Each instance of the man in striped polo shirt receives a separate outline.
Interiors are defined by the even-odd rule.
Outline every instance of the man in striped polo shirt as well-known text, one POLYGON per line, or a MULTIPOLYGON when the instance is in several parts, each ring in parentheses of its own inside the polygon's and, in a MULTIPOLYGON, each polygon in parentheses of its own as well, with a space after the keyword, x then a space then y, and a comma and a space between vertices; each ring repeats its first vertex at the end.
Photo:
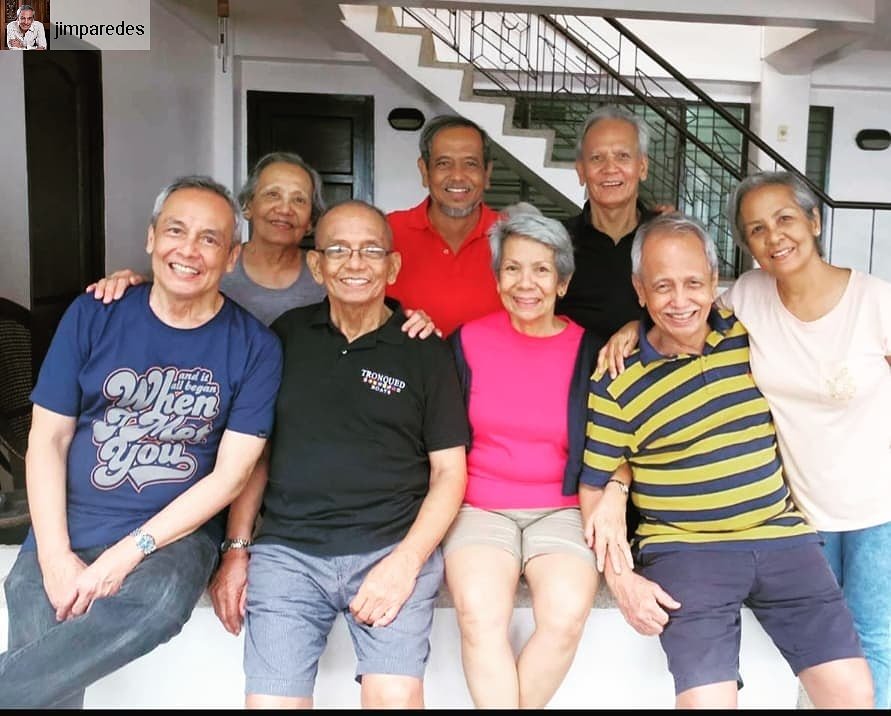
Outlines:
MULTIPOLYGON (((617 470, 626 460, 632 468, 631 498, 642 517, 633 541, 639 571, 623 569, 617 561, 605 560, 605 576, 627 621, 643 634, 659 634, 675 684, 677 708, 736 707, 741 606, 748 605, 803 683, 815 707, 871 707, 871 678, 841 592, 821 550, 818 536, 794 506, 784 479, 772 420, 766 401, 755 386, 749 366, 748 334, 732 313, 713 308, 718 277, 717 254, 711 238, 698 222, 676 213, 658 216, 637 230, 632 249, 632 278, 638 297, 651 319, 642 324, 638 349, 625 360, 625 371, 616 377, 594 375, 591 382, 585 463, 579 492, 587 534, 600 538, 598 527, 622 525, 628 487, 617 470)), ((612 529, 616 540, 621 538, 621 529, 612 529)))

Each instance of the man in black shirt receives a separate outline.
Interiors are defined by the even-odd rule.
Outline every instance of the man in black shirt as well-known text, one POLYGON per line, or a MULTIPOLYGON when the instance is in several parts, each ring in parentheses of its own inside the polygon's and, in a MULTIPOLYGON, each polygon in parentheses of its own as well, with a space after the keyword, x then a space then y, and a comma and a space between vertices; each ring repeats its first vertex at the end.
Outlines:
MULTIPOLYGON (((557 313, 566 315, 582 326, 595 332, 605 341, 627 322, 641 319, 642 310, 631 280, 631 248, 637 228, 657 214, 644 208, 639 197, 639 183, 648 176, 648 129, 643 119, 621 106, 605 105, 595 110, 586 120, 578 139, 576 166, 580 184, 586 187, 587 199, 581 213, 563 222, 574 243, 576 269, 566 293, 557 306, 557 313)), ((629 502, 627 510, 627 530, 630 540, 639 522, 638 510, 629 502)))
POLYGON ((356 649, 363 707, 423 707, 422 679, 428 655, 435 598, 442 580, 442 559, 437 548, 463 500, 466 477, 465 450, 469 437, 463 400, 451 351, 441 339, 413 340, 399 329, 406 318, 397 304, 385 303, 385 288, 396 279, 401 263, 384 214, 364 202, 350 201, 330 209, 318 222, 314 248, 306 258, 315 279, 327 288, 324 302, 287 311, 271 325, 282 341, 285 359, 270 457, 260 463, 248 486, 230 508, 227 546, 212 591, 215 610, 228 631, 238 634, 244 617, 247 707, 310 707, 318 662, 337 613, 343 613, 356 649), (263 523, 247 557, 248 546, 261 500, 264 507, 263 523))
POLYGON ((557 312, 568 316, 584 327, 595 331, 605 340, 628 321, 640 319, 641 311, 631 280, 631 246, 637 227, 656 214, 643 206, 639 198, 639 181, 646 179, 648 168, 647 146, 649 133, 643 120, 623 107, 606 105, 594 111, 586 120, 578 141, 576 167, 580 183, 586 187, 587 199, 581 213, 564 222, 575 246, 576 270, 566 294, 558 304, 557 312))

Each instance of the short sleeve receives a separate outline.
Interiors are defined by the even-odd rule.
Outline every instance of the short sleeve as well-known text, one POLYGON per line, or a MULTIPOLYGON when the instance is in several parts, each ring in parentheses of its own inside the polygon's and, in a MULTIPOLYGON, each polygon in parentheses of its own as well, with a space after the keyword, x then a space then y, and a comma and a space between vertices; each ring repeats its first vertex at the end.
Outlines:
POLYGON ((80 385, 80 374, 89 357, 96 319, 102 311, 111 310, 85 293, 76 299, 65 312, 54 334, 50 346, 41 366, 35 386, 30 397, 32 402, 53 412, 76 418, 81 412, 82 393, 80 385))
POLYGON ((585 446, 582 471, 580 477, 582 483, 597 487, 604 486, 620 465, 629 458, 634 440, 634 430, 626 419, 621 406, 608 392, 607 387, 611 379, 607 373, 598 380, 592 380, 589 395, 585 446))
POLYGON ((237 392, 233 399, 227 420, 226 429, 267 439, 271 434, 274 422, 275 403, 281 380, 283 358, 280 341, 274 333, 263 327, 251 340, 244 375, 237 392))
POLYGON ((469 430, 463 395, 453 355, 448 345, 440 339, 432 336, 423 340, 435 342, 424 347, 427 358, 425 362, 426 381, 423 434, 426 450, 430 452, 469 444, 469 430))
POLYGON ((738 282, 734 282, 717 297, 715 303, 719 309, 734 310, 734 306, 735 290, 738 290, 737 287, 738 282))

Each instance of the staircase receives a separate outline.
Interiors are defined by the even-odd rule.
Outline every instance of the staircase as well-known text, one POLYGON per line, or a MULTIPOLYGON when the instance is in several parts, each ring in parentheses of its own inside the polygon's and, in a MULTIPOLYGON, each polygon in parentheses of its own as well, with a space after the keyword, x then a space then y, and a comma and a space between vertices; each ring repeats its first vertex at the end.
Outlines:
MULTIPOLYGON (((741 178, 759 168, 749 157, 761 153, 760 169, 784 169, 800 175, 783 157, 748 129, 748 107, 719 105, 614 19, 589 16, 341 5, 344 25, 357 34, 374 62, 394 65, 458 113, 485 127, 495 145, 503 150, 496 157, 532 187, 528 199, 565 216, 577 212, 585 197, 573 166, 575 142, 581 123, 590 111, 604 102, 621 103, 644 118, 650 128, 649 179, 641 185, 641 197, 650 204, 667 203, 702 220, 717 241, 721 279, 732 279, 746 267, 732 240, 724 212, 729 192, 741 178)), ((891 205, 834 201, 803 175, 824 203, 824 241, 831 261, 834 235, 868 237, 868 254, 858 267, 871 272, 878 239, 891 243, 891 205)))
POLYGON ((584 190, 579 184, 572 161, 553 161, 554 132, 550 130, 526 130, 513 127, 514 98, 504 96, 486 96, 474 94, 475 71, 473 66, 465 62, 437 60, 432 32, 425 28, 404 26, 397 23, 394 11, 387 7, 341 5, 343 23, 363 41, 369 56, 397 67, 449 106, 454 112, 470 119, 486 129, 492 141, 506 152, 514 161, 513 168, 521 174, 550 187, 550 197, 569 213, 577 213, 584 201, 584 190))

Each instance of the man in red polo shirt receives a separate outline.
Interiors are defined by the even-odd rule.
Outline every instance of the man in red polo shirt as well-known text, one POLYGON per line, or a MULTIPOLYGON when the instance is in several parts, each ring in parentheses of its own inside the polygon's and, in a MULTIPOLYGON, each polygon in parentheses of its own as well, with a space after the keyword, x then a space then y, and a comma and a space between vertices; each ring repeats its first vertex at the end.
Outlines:
POLYGON ((388 288, 387 295, 399 300, 404 307, 423 309, 445 337, 462 323, 500 309, 501 305, 492 268, 487 232, 499 214, 482 202, 483 192, 488 188, 492 167, 488 136, 484 130, 468 119, 450 114, 431 118, 422 131, 419 144, 421 155, 417 162, 423 185, 430 195, 414 208, 391 212, 387 217, 393 233, 393 248, 402 254, 402 268, 395 283, 388 288))

